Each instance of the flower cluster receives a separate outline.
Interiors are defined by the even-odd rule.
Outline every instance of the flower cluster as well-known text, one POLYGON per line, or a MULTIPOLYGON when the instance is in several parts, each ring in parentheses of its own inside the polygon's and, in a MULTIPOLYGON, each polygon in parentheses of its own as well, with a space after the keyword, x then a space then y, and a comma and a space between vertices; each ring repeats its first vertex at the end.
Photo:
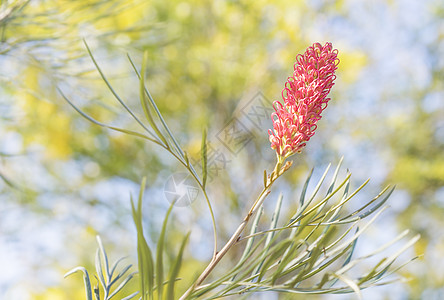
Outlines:
POLYGON ((300 151, 314 134, 317 127, 316 123, 321 117, 321 113, 327 106, 328 101, 331 100, 327 96, 334 83, 336 77, 334 74, 339 62, 337 57, 338 51, 332 48, 332 44, 328 42, 323 46, 317 42, 306 50, 304 54, 299 54, 294 65, 294 69, 293 76, 289 77, 282 92, 283 104, 279 101, 274 101, 273 106, 275 111, 271 115, 274 130, 269 130, 269 139, 271 143, 271 148, 276 150, 279 160, 283 160, 291 155, 300 151))

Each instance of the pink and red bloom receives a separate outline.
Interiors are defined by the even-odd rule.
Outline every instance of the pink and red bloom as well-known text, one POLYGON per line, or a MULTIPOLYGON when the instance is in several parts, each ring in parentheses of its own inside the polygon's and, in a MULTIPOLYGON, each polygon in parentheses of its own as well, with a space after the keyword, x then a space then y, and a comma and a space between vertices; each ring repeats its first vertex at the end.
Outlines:
POLYGON ((302 149, 314 134, 317 127, 316 122, 321 119, 321 113, 327 106, 329 100, 328 95, 336 77, 334 73, 340 60, 337 57, 338 51, 332 48, 332 44, 328 42, 323 47, 320 43, 315 43, 306 50, 304 54, 297 55, 294 69, 293 76, 289 77, 282 92, 283 103, 276 101, 272 104, 275 110, 271 115, 274 130, 269 130, 269 139, 271 143, 271 148, 276 150, 279 160, 282 161, 294 153, 301 152, 302 149))

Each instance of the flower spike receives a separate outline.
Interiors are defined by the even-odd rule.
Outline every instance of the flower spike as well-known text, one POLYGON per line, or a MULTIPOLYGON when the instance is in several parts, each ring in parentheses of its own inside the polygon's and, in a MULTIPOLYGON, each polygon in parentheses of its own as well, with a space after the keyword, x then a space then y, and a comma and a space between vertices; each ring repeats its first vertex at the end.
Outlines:
POLYGON ((337 57, 338 51, 332 47, 331 43, 327 42, 324 46, 318 43, 314 44, 307 49, 304 54, 299 54, 296 58, 293 75, 289 77, 282 92, 283 104, 279 101, 274 101, 273 106, 275 111, 271 115, 273 123, 273 130, 268 130, 271 148, 276 150, 279 162, 282 162, 292 154, 300 152, 314 134, 317 127, 316 122, 321 119, 321 113, 327 106, 329 100, 328 95, 336 77, 334 73, 340 60, 337 57))

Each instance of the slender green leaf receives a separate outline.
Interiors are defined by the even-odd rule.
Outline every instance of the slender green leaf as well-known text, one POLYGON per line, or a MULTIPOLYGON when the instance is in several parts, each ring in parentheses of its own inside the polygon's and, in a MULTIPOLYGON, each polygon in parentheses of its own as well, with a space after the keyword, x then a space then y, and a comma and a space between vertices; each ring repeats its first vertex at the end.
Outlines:
POLYGON ((312 176, 314 169, 312 168, 306 180, 302 189, 302 190, 299 202, 300 202, 300 207, 303 207, 304 205, 306 192, 308 187, 308 185, 312 176))
MULTIPOLYGON (((254 241, 254 236, 253 238, 249 238, 246 244, 242 255, 237 264, 233 269, 234 270, 246 261, 249 256, 250 252, 252 249, 254 241)), ((258 211, 253 220, 250 231, 250 235, 256 233, 258 226, 259 221, 262 215, 264 210, 263 206, 262 204, 258 211)), ((235 280, 236 275, 235 275, 231 278, 231 282, 235 280)))
MULTIPOLYGON (((258 226, 259 221, 262 215, 264 210, 263 206, 261 206, 254 219, 252 223, 250 231, 250 235, 256 233, 258 226)), ((241 264, 247 258, 248 254, 251 250, 252 246, 253 246, 254 238, 250 238, 247 243, 244 249, 244 251, 239 261, 241 264)))
POLYGON ((290 244, 279 262, 278 267, 276 271, 273 275, 271 279, 271 282, 273 286, 277 280, 281 277, 285 275, 282 271, 286 268, 294 256, 293 255, 293 251, 295 251, 296 250, 298 245, 295 241, 291 241, 293 242, 290 244))
POLYGON ((282 255, 291 243, 293 241, 287 240, 285 240, 280 243, 274 246, 269 248, 270 250, 268 251, 270 254, 262 265, 259 271, 258 281, 261 281, 265 274, 268 270, 270 266, 274 264, 278 258, 282 255))
POLYGON ((339 275, 334 273, 333 275, 336 276, 342 281, 346 284, 354 291, 358 298, 358 299, 362 299, 362 295, 358 286, 354 281, 347 277, 343 275, 339 275))
POLYGON ((382 265, 388 260, 386 259, 388 258, 384 257, 368 272, 368 274, 363 277, 359 279, 358 284, 361 284, 375 277, 375 276, 378 272, 378 268, 382 265))
POLYGON ((69 276, 74 273, 78 272, 79 271, 83 272, 83 276, 85 289, 86 297, 87 300, 93 300, 92 293, 91 283, 90 280, 89 275, 87 271, 84 267, 76 267, 65 274, 64 277, 65 278, 69 276))
POLYGON ((300 201, 301 205, 298 209, 294 216, 291 219, 288 225, 289 226, 291 226, 297 223, 300 218, 302 214, 314 199, 322 184, 329 170, 330 166, 329 164, 322 177, 321 177, 310 198, 307 202, 305 202, 305 198, 306 190, 307 188, 313 172, 313 168, 309 175, 306 181, 303 189, 301 194, 300 201))
POLYGON ((331 183, 327 191, 327 195, 331 193, 332 192, 337 179, 337 177, 339 173, 340 167, 342 166, 343 158, 342 156, 341 158, 334 173, 331 183))
POLYGON ((374 211, 378 210, 381 206, 385 204, 385 203, 391 195, 395 189, 396 187, 397 186, 393 186, 385 197, 376 205, 371 209, 359 215, 359 218, 362 219, 373 213, 374 211))
POLYGON ((190 164, 187 152, 185 150, 184 153, 184 159, 187 167, 188 166, 189 168, 190 164))
POLYGON ((326 177, 331 166, 331 164, 329 164, 324 172, 322 176, 318 182, 318 183, 313 191, 312 195, 310 197, 309 202, 305 205, 309 206, 307 205, 314 199, 323 183, 326 177))
MULTIPOLYGON (((164 128, 171 140, 172 140, 177 152, 182 159, 184 158, 184 152, 181 148, 179 144, 174 137, 166 122, 160 112, 160 111, 157 106, 148 89, 144 87, 145 93, 148 97, 149 100, 164 128)), ((144 76, 144 72, 142 72, 146 69, 142 66, 142 70, 141 73, 140 75, 130 56, 128 54, 128 58, 136 73, 139 78, 141 78, 144 76)), ((144 58, 145 60, 145 55, 144 58)))
POLYGON ((107 280, 105 280, 109 283, 111 280, 110 275, 108 258, 105 250, 103 246, 103 244, 99 236, 97 234, 96 238, 99 246, 99 248, 104 260, 105 273, 107 277, 107 280))
POLYGON ((386 273, 389 268, 402 253, 412 246, 420 239, 420 235, 418 234, 412 238, 406 243, 395 253, 388 257, 382 270, 378 272, 376 278, 378 279, 385 273, 386 273))
MULTIPOLYGON (((357 240, 353 241, 351 248, 342 266, 343 267, 348 264, 349 264, 353 255, 357 242, 357 240)), ((340 279, 336 279, 331 282, 330 287, 331 287, 340 279)), ((356 232, 359 231, 359 227, 357 227, 356 232)))
POLYGON ((354 242, 346 248, 339 253, 332 257, 327 257, 325 253, 325 248, 322 249, 323 253, 324 253, 324 257, 317 260, 317 261, 313 266, 311 271, 310 271, 301 278, 301 281, 307 280, 309 278, 319 273, 338 260, 343 257, 346 253, 350 251, 356 243, 357 242, 354 242))
MULTIPOLYGON (((262 237, 256 245, 248 252, 243 260, 238 262, 237 265, 228 272, 223 276, 209 284, 204 287, 201 287, 197 292, 192 295, 195 297, 199 297, 210 291, 219 287, 231 277, 237 280, 232 279, 227 283, 228 287, 223 291, 219 294, 224 294, 237 287, 238 287, 237 282, 244 280, 251 280, 258 276, 258 274, 248 277, 251 272, 255 269, 257 265, 260 261, 253 256, 256 252, 257 249, 261 246, 263 241, 265 241, 265 237, 262 237)), ((260 257, 264 250, 258 252, 255 257, 260 257)))
POLYGON ((159 144, 159 142, 156 137, 140 120, 131 110, 114 90, 104 74, 101 69, 94 57, 86 41, 87 40, 83 40, 84 43, 89 55, 100 75, 102 79, 105 83, 111 92, 118 101, 128 112, 143 129, 147 132, 155 139, 156 139, 159 144))
POLYGON ((184 250, 190 235, 190 231, 185 237, 182 242, 179 252, 170 271, 168 284, 167 289, 167 299, 175 299, 174 297, 174 293, 175 283, 176 281, 181 267, 183 254, 184 250))
MULTIPOLYGON (((337 167, 332 178, 332 180, 328 188, 326 195, 326 197, 330 195, 332 192, 334 188, 337 178, 342 162, 343 159, 341 158, 340 162, 339 162, 337 167)), ((318 210, 313 218, 314 219, 316 220, 316 217, 320 215, 327 203, 328 202, 324 202, 318 209, 318 210)))
POLYGON ((315 286, 319 289, 322 289, 325 284, 329 281, 329 277, 330 277, 329 273, 325 273, 322 278, 321 281, 315 286))
MULTIPOLYGON (((272 230, 276 228, 279 217, 280 211, 282 204, 283 195, 284 194, 280 193, 277 201, 276 204, 275 210, 273 214, 272 219, 270 226, 270 230, 272 230)), ((275 233, 274 231, 270 231, 267 235, 264 246, 265 250, 266 249, 268 248, 273 237, 275 233)), ((253 272, 253 274, 257 274, 261 268, 266 258, 267 254, 265 251, 261 259, 261 262, 253 272)))
POLYGON ((140 285, 142 296, 142 300, 149 299, 153 299, 154 277, 154 265, 152 253, 146 241, 143 233, 142 218, 142 206, 143 192, 145 188, 146 179, 144 176, 141 186, 139 196, 137 210, 131 197, 131 203, 134 222, 136 226, 137 232, 137 243, 138 261, 140 277, 140 285))
POLYGON ((293 225, 302 219, 309 215, 320 207, 322 206, 334 196, 348 181, 351 175, 350 173, 346 178, 333 192, 328 195, 321 201, 306 211, 304 211, 305 209, 308 205, 307 204, 311 203, 312 199, 310 199, 310 201, 304 205, 305 206, 300 212, 296 218, 296 219, 291 220, 293 221, 287 226, 289 227, 293 225))
MULTIPOLYGON (((342 220, 346 220, 348 219, 352 221, 356 221, 361 219, 371 214, 372 213, 367 213, 365 212, 361 215, 363 216, 362 218, 358 216, 357 218, 349 219, 352 217, 359 214, 362 211, 366 208, 368 207, 375 202, 388 190, 390 186, 388 186, 382 190, 379 194, 370 201, 357 210, 350 214, 340 219, 342 220)), ((390 195, 386 195, 386 197, 382 200, 381 201, 382 205, 387 201, 390 195)), ((378 207, 379 208, 380 204, 378 207)))
POLYGON ((399 270, 403 268, 408 264, 413 261, 421 257, 422 256, 416 256, 403 263, 399 266, 387 273, 383 276, 378 278, 378 281, 384 279, 384 278, 394 274, 398 272, 399 270))
POLYGON ((117 276, 113 279, 109 285, 111 286, 112 285, 124 276, 127 271, 133 266, 131 264, 127 266, 121 270, 117 276))
POLYGON ((163 257, 165 237, 168 219, 174 206, 175 201, 174 203, 173 201, 170 205, 165 217, 163 223, 162 227, 157 246, 156 261, 156 276, 157 282, 158 300, 162 300, 163 290, 163 277, 164 272, 163 263, 163 257))
POLYGON ((100 251, 98 248, 96 252, 96 257, 95 262, 96 272, 98 276, 98 278, 101 284, 104 289, 105 293, 105 298, 106 300, 107 292, 106 286, 106 281, 103 274, 101 256, 100 251))
POLYGON ((370 226, 379 216, 385 209, 386 207, 381 210, 382 211, 377 212, 375 216, 369 221, 358 231, 349 239, 336 247, 337 248, 332 249, 330 253, 333 255, 335 252, 339 252, 350 244, 354 241, 357 240, 360 235, 367 230, 370 226))
POLYGON ((148 140, 161 146, 163 146, 163 144, 158 141, 147 136, 141 133, 116 127, 105 124, 98 121, 88 115, 81 110, 72 102, 67 98, 61 90, 57 86, 57 89, 64 99, 66 101, 83 117, 93 123, 102 127, 110 129, 116 131, 124 133, 148 140))
MULTIPOLYGON (((116 261, 111 268, 110 272, 110 276, 114 276, 113 275, 119 263, 125 259, 127 257, 122 257, 116 261)), ((129 267, 133 266, 131 265, 127 266, 129 267)), ((120 273, 117 277, 120 277, 120 273)))
POLYGON ((134 273, 129 274, 121 283, 109 296, 106 300, 110 299, 115 296, 118 292, 120 292, 125 285, 130 281, 137 272, 132 272, 134 273))
POLYGON ((316 262, 318 258, 322 253, 322 249, 319 247, 313 247, 308 256, 308 260, 304 263, 304 268, 293 278, 295 279, 289 280, 289 287, 293 287, 301 282, 304 275, 311 271, 313 266, 316 262))
POLYGON ((135 296, 139 294, 138 290, 137 292, 135 292, 132 294, 128 296, 125 296, 127 297, 120 299, 123 300, 129 300, 135 297, 135 296))
POLYGON ((152 127, 156 134, 159 139, 163 142, 163 146, 168 149, 170 149, 169 145, 166 139, 163 134, 159 129, 156 124, 151 113, 150 106, 146 97, 145 90, 145 75, 147 59, 148 59, 147 52, 144 52, 141 74, 139 82, 139 94, 140 100, 145 116, 151 127, 152 127))

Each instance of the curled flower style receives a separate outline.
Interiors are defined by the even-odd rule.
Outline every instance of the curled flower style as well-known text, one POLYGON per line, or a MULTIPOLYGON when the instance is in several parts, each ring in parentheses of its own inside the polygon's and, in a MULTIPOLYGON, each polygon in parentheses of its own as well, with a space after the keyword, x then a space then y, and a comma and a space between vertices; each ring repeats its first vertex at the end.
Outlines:
POLYGON ((274 101, 273 106, 275 111, 271 115, 274 130, 269 130, 269 139, 271 143, 271 148, 276 150, 278 158, 281 162, 294 153, 301 152, 302 149, 314 134, 317 127, 316 122, 321 119, 321 113, 327 106, 329 100, 328 95, 336 77, 334 73, 340 60, 337 57, 338 51, 332 47, 331 43, 327 42, 324 46, 318 43, 314 44, 307 49, 304 54, 299 54, 296 58, 293 75, 289 77, 282 92, 283 104, 279 101, 274 101))

